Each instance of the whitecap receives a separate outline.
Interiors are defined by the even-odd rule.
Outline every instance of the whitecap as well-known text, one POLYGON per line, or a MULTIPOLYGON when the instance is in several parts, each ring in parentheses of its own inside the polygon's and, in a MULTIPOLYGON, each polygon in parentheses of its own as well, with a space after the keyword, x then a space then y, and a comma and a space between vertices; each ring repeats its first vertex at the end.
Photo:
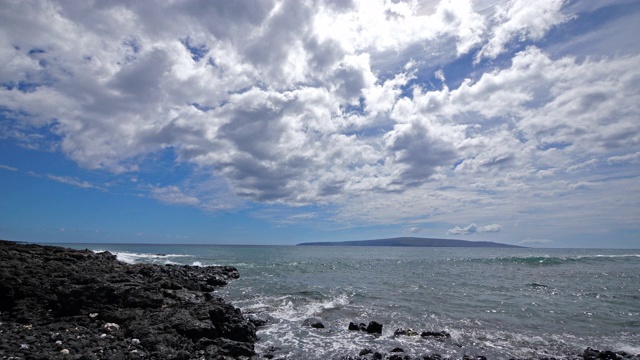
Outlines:
POLYGON ((105 250, 96 250, 93 252, 98 253, 108 251, 115 255, 118 260, 127 263, 131 264, 140 263, 153 263, 176 264, 181 264, 172 260, 172 259, 193 257, 192 255, 176 254, 154 254, 144 253, 124 252, 120 252, 105 250))

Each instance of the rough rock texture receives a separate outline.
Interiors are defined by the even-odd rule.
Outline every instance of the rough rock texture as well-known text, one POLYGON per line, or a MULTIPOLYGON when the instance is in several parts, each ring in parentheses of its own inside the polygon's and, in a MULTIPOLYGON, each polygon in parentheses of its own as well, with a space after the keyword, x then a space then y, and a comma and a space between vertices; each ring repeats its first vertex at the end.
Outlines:
POLYGON ((169 359, 233 359, 254 357, 255 325, 243 317, 240 311, 210 292, 240 276, 234 267, 161 266, 148 264, 131 265, 120 262, 111 253, 97 253, 87 250, 82 251, 49 246, 25 245, 0 240, 0 359, 135 359, 146 358, 169 359))

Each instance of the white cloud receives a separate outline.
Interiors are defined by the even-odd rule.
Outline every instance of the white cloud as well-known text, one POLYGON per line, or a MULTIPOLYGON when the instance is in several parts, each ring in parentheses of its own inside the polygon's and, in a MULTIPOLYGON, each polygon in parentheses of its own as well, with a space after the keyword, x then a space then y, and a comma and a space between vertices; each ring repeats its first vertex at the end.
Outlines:
POLYGON ((12 171, 14 172, 19 170, 17 168, 2 164, 0 164, 0 169, 6 170, 8 171, 12 171))
POLYGON ((633 153, 617 156, 613 156, 608 158, 607 161, 609 164, 626 163, 626 162, 633 163, 640 163, 640 152, 635 152, 637 153, 633 153))
MULTIPOLYGON (((51 180, 61 183, 81 188, 88 189, 97 189, 103 191, 107 191, 106 187, 96 185, 86 181, 78 179, 74 177, 54 175, 52 174, 46 174, 45 177, 51 180)), ((38 177, 40 176, 34 173, 30 173, 33 175, 38 177)))
POLYGON ((196 205, 200 202, 198 198, 184 194, 177 186, 167 186, 165 187, 155 187, 151 188, 151 196, 156 199, 163 202, 170 204, 181 205, 196 205))
MULTIPOLYGON (((62 2, 10 2, 0 9, 0 82, 0 115, 8 120, 0 124, 0 139, 13 139, 30 148, 58 151, 84 168, 124 173, 159 201, 211 210, 238 208, 255 202, 296 208, 313 204, 332 207, 332 220, 345 224, 379 223, 390 224, 434 222, 452 224, 501 222, 509 231, 530 224, 521 218, 533 213, 537 221, 555 223, 566 214, 580 213, 592 220, 597 218, 592 196, 603 196, 611 209, 630 210, 638 202, 605 185, 604 173, 633 180, 640 176, 634 167, 640 153, 640 81, 639 54, 592 57, 553 56, 543 48, 548 32, 574 18, 562 1, 528 2, 519 0, 482 2, 444 0, 439 2, 356 1, 352 3, 299 1, 136 3, 73 4, 62 2), (141 174, 157 153, 175 153, 174 162, 191 168, 186 180, 149 187, 141 174), (514 54, 513 43, 533 44, 514 54), (576 206, 559 203, 560 196, 576 206)), ((450 229, 458 234, 500 230, 492 225, 450 229)), ((83 187, 96 186, 73 178, 57 177, 56 181, 83 187)), ((620 215, 624 227, 631 221, 620 215)))
POLYGON ((409 227, 404 229, 405 234, 406 233, 415 234, 422 232, 424 229, 422 228, 413 226, 414 227, 409 227))
POLYGON ((469 235, 479 233, 481 233, 492 232, 490 233, 499 232, 502 230, 502 226, 497 224, 492 224, 483 226, 479 226, 473 223, 463 228, 455 227, 449 230, 447 234, 456 235, 469 235))
POLYGON ((496 25, 493 27, 490 39, 477 55, 476 61, 484 57, 492 59, 503 53, 510 42, 515 41, 522 42, 526 40, 540 40, 552 27, 567 21, 571 17, 562 13, 562 6, 565 0, 551 0, 531 2, 526 0, 513 0, 503 7, 501 5, 494 15, 492 20, 496 25))

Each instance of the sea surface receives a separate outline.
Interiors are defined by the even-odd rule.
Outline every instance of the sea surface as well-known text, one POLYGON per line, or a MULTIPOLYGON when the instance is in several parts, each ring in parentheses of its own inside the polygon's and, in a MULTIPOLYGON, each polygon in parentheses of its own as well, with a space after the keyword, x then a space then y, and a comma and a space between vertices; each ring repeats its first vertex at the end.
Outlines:
POLYGON ((270 352, 278 358, 293 359, 332 359, 348 355, 357 356, 360 350, 367 348, 389 354, 393 348, 399 347, 412 356, 437 354, 459 360, 465 355, 483 355, 490 359, 541 357, 574 358, 587 347, 640 354, 640 250, 566 249, 442 248, 253 246, 81 244, 62 244, 69 247, 116 253, 120 260, 131 263, 182 264, 199 266, 230 265, 237 267, 242 277, 215 292, 248 314, 254 314, 269 320, 269 324, 259 329, 256 350, 260 353, 270 352), (452 338, 442 340, 417 336, 393 336, 397 328, 412 328, 419 334, 424 331, 447 331, 452 338), (350 322, 369 324, 370 320, 383 324, 383 333, 377 336, 347 329, 350 322), (316 316, 325 326, 324 330, 302 325, 304 320, 316 316))

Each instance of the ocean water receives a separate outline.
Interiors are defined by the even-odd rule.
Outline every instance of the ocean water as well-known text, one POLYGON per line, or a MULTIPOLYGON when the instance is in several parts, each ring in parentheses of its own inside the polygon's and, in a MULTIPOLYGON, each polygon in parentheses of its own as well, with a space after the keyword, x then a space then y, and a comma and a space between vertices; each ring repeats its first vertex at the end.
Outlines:
POLYGON ((248 313, 269 319, 269 324, 259 329, 256 350, 260 353, 272 352, 279 359, 329 359, 358 354, 364 347, 387 353, 396 347, 402 348, 408 356, 436 354, 459 360, 465 355, 483 355, 490 359, 541 357, 574 358, 587 347, 640 354, 640 250, 455 248, 351 247, 159 245, 64 244, 70 247, 112 251, 123 261, 205 266, 214 265, 231 265, 238 268, 241 278, 215 292, 248 313), (397 328, 411 328, 417 331, 447 331, 452 338, 442 340, 417 336, 393 336, 397 328), (349 322, 366 323, 372 321, 383 323, 383 333, 376 336, 348 329, 349 322), (320 318, 326 328, 316 329, 303 325, 304 320, 311 317, 320 318))

